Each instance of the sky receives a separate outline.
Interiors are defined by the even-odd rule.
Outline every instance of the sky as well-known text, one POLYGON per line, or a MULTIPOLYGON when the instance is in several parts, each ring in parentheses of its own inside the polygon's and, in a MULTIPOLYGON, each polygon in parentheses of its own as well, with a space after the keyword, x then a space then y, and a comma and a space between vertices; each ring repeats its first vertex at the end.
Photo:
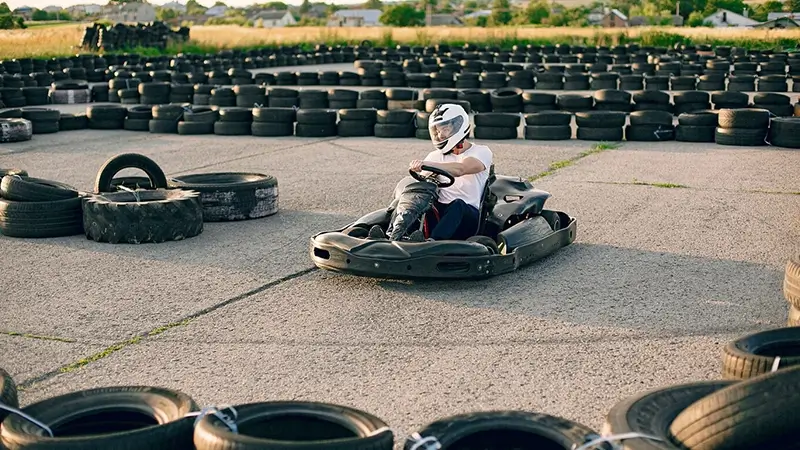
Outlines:
MULTIPOLYGON (((65 7, 78 4, 97 4, 102 5, 106 4, 109 0, 4 0, 12 10, 22 6, 27 6, 40 9, 51 5, 56 6, 65 7)), ((240 7, 249 5, 255 3, 265 3, 269 0, 222 0, 230 6, 240 7)), ((329 0, 325 3, 329 3, 344 5, 359 4, 363 4, 364 0, 329 0)), ((212 5, 217 0, 198 0, 199 3, 207 7, 212 5)), ((283 0, 284 3, 298 5, 303 1, 301 0, 283 0)), ((171 0, 151 0, 152 4, 157 5, 167 3, 171 0)), ((185 4, 187 0, 177 0, 181 3, 185 4)))

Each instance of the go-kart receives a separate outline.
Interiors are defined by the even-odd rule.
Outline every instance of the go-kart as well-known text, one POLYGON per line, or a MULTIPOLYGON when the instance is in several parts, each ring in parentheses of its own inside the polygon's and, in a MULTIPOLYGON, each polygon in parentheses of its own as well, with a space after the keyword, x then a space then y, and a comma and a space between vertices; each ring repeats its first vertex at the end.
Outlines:
POLYGON ((338 230, 322 232, 313 236, 310 243, 311 258, 318 268, 362 276, 402 279, 437 278, 484 278, 510 272, 547 256, 575 240, 577 221, 563 212, 543 209, 545 202, 551 195, 546 191, 535 189, 528 180, 509 176, 495 176, 493 164, 482 196, 478 228, 472 237, 465 240, 412 241, 408 237, 416 231, 421 231, 424 237, 429 239, 432 223, 439 217, 435 205, 438 189, 451 186, 455 181, 453 175, 439 168, 423 165, 422 169, 428 176, 412 171, 397 184, 393 201, 388 207, 374 211, 338 230), (369 238, 369 231, 376 224, 386 231, 385 238, 369 238))

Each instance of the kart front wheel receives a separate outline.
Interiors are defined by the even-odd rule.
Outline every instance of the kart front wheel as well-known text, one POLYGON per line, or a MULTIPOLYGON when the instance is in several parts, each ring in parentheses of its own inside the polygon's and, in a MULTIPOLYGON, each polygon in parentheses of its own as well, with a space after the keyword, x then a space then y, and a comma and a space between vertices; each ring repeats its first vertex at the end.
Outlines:
POLYGON ((487 247, 492 251, 492 254, 499 254, 499 249, 497 243, 492 239, 486 236, 472 236, 465 241, 470 242, 474 242, 485 245, 487 247))

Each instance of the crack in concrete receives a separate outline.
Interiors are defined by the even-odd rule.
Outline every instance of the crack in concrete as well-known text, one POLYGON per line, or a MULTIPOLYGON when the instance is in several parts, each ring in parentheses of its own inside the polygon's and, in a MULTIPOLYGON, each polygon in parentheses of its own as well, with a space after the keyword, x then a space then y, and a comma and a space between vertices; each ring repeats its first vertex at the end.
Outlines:
POLYGON ((30 339, 52 341, 68 343, 79 343, 76 339, 53 336, 40 335, 28 333, 23 333, 11 331, 4 330, 0 330, 0 334, 9 336, 26 338, 30 339))
POLYGON ((146 339, 154 337, 174 328, 188 325, 192 320, 262 292, 270 288, 315 271, 318 267, 311 267, 293 273, 216 304, 195 312, 178 320, 142 333, 120 342, 113 344, 94 354, 46 373, 23 381, 16 386, 21 391, 28 391, 37 384, 61 374, 68 373, 78 370, 96 361, 109 356, 127 347, 141 342, 146 339))
POLYGON ((588 156, 606 151, 606 150, 619 148, 620 144, 616 143, 605 143, 601 142, 594 145, 590 150, 582 152, 575 157, 550 163, 547 170, 532 176, 528 177, 528 181, 534 181, 553 174, 559 170, 571 166, 576 162, 588 156))
POLYGON ((634 179, 632 182, 612 181, 595 181, 591 180, 575 181, 568 181, 574 183, 600 184, 617 185, 633 185, 648 186, 664 188, 680 188, 700 191, 734 193, 749 193, 773 195, 800 195, 800 192, 788 191, 784 191, 739 189, 709 188, 696 187, 668 182, 647 182, 634 179))
POLYGON ((290 146, 278 149, 272 149, 258 153, 216 162, 171 173, 170 176, 183 174, 200 169, 204 169, 223 164, 231 162, 243 160, 260 156, 281 151, 296 149, 320 143, 333 141, 340 138, 337 136, 326 139, 321 139, 310 142, 290 146))

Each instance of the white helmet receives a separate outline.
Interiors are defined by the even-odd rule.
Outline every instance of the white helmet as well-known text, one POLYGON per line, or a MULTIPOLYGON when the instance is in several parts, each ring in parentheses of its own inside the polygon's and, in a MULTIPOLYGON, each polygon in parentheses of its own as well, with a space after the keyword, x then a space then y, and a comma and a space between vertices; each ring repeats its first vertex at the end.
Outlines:
POLYGON ((430 115, 428 127, 431 139, 436 148, 443 154, 448 154, 460 143, 469 136, 471 127, 468 114, 460 105, 449 103, 438 104, 430 115))

